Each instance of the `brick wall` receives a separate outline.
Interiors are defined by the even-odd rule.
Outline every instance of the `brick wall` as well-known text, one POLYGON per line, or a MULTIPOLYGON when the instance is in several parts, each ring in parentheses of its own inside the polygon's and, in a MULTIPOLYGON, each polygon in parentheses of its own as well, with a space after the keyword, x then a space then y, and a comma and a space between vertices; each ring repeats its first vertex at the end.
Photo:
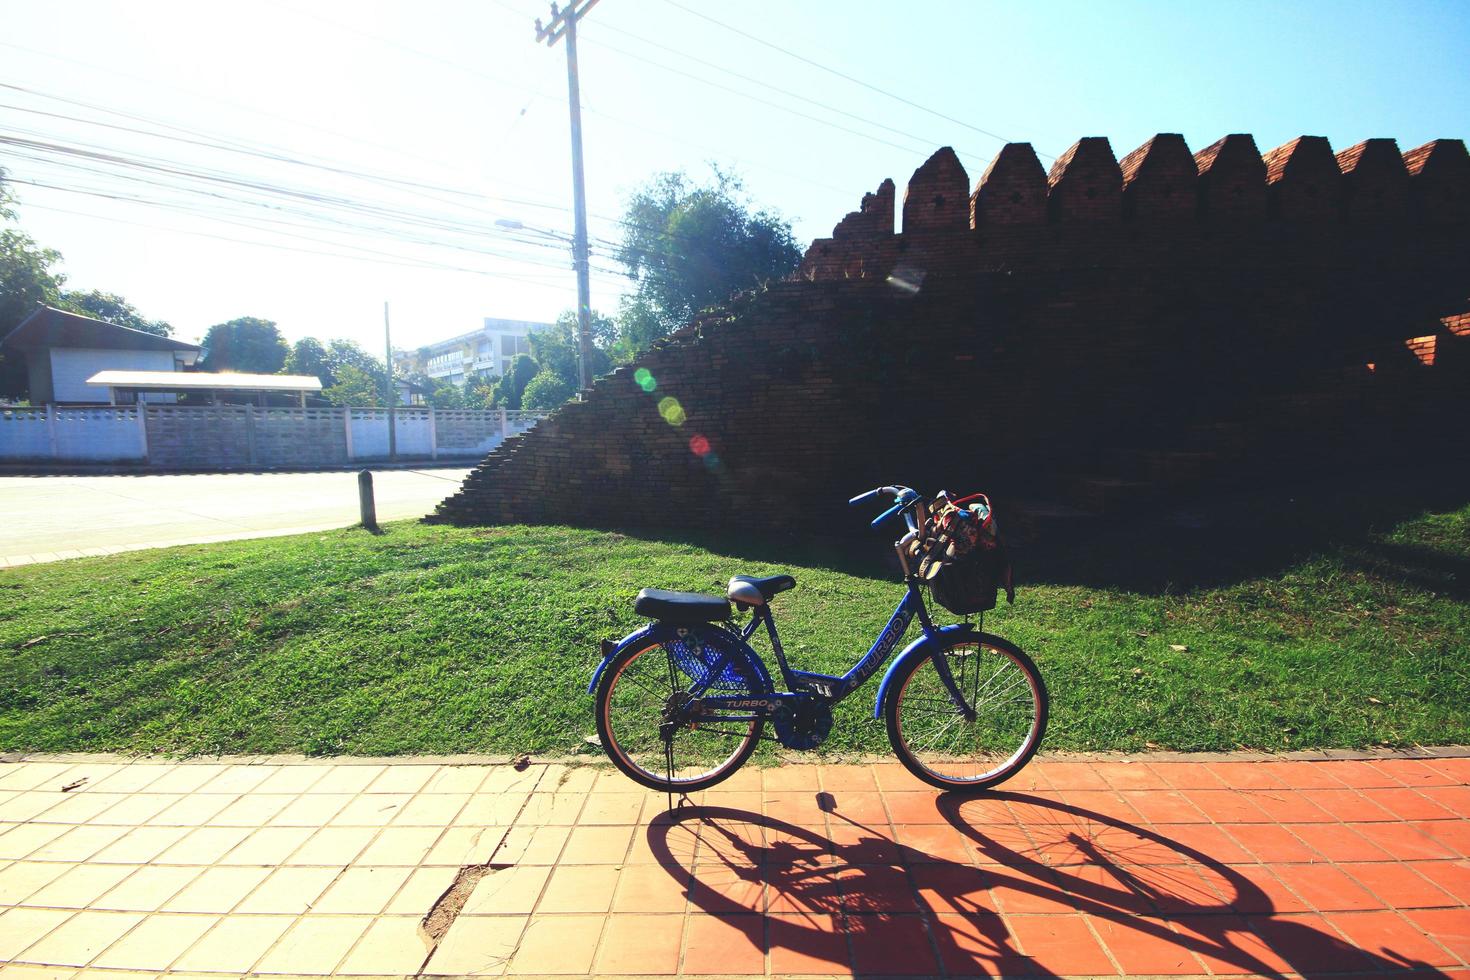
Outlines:
POLYGON ((1031 494, 1058 494, 1129 451, 1153 454, 1143 468, 1174 489, 1176 472, 1209 476, 1199 460, 1229 454, 1234 475, 1278 473, 1284 465, 1348 460, 1367 436, 1410 419, 1428 446, 1463 431, 1465 379, 1424 361, 1406 340, 1436 334, 1443 352, 1470 306, 1470 158, 1461 142, 1441 140, 1400 155, 1391 140, 1371 140, 1336 155, 1325 140, 1305 137, 1261 156, 1249 135, 1231 135, 1194 155, 1179 136, 1162 134, 1119 160, 1105 138, 1082 139, 1045 171, 1028 144, 1005 146, 974 189, 954 153, 944 148, 913 173, 903 195, 901 232, 894 233, 895 184, 885 181, 808 252, 797 274, 685 326, 532 430, 495 449, 439 512, 449 521, 779 527, 841 517, 847 495, 884 482, 932 488, 1012 487, 1031 494))

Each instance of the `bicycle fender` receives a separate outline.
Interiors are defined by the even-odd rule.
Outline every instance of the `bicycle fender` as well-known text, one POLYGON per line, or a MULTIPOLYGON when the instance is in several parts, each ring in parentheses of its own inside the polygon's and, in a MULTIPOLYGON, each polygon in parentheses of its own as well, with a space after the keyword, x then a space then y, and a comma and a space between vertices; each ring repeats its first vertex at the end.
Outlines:
POLYGON ((971 634, 975 632, 971 624, 959 624, 939 628, 933 636, 922 635, 905 647, 889 666, 880 684, 876 695, 873 716, 880 720, 883 716, 884 706, 894 679, 902 666, 910 660, 941 649, 949 638, 961 634, 971 634))
MULTIPOLYGON (((595 695, 601 678, 611 660, 633 643, 651 640, 662 643, 679 639, 679 629, 688 630, 692 627, 680 627, 665 623, 655 622, 642 627, 615 643, 604 641, 603 658, 597 666, 590 682, 587 693, 595 695)), ((742 654, 761 683, 764 694, 774 690, 774 683, 763 661, 749 646, 737 637, 716 634, 715 642, 720 645, 737 644, 733 651, 742 654)))

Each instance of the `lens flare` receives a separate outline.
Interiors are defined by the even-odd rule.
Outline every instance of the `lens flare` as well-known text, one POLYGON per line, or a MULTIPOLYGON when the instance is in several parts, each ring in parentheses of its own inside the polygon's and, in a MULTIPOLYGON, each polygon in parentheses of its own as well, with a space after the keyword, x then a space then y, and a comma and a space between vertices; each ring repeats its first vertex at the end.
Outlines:
POLYGON ((677 400, 672 397, 665 397, 659 401, 658 406, 659 413, 665 421, 674 426, 682 426, 687 418, 685 411, 677 400))
POLYGON ((639 368, 634 373, 634 379, 636 384, 646 393, 651 393, 656 389, 657 385, 656 380, 650 371, 646 368, 639 368))
POLYGON ((689 441, 690 450, 697 456, 703 457, 710 453, 710 444, 707 438, 700 434, 695 434, 689 441))

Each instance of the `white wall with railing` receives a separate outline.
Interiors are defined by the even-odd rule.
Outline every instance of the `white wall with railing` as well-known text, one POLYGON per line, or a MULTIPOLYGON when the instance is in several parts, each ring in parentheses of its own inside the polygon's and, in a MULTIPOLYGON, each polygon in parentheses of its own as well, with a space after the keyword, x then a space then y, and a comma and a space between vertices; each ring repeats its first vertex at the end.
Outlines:
MULTIPOLYGON (((235 405, 185 406, 153 404, 109 407, 0 407, 0 463, 45 463, 106 462, 151 465, 165 468, 329 466, 390 459, 387 408, 267 408, 235 405)), ((533 411, 403 408, 394 410, 395 457, 410 460, 471 460, 485 455, 507 437, 529 430, 548 413, 533 411)))

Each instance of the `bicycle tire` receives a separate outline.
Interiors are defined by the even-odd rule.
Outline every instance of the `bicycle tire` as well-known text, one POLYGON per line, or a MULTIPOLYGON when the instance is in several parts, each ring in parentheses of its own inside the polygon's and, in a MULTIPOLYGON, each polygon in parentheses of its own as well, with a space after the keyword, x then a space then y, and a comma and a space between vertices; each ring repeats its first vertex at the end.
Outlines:
MULTIPOLYGON (((975 722, 965 722, 953 707, 927 652, 901 666, 884 706, 887 735, 898 760, 919 779, 931 785, 951 791, 974 791, 996 786, 1015 775, 1034 756, 1044 736, 1049 715, 1049 696, 1043 679, 1031 658, 1013 644, 992 634, 976 633, 948 640, 942 654, 950 659, 951 672, 963 692, 971 684, 975 690, 972 705, 990 690, 996 679, 1009 672, 1024 679, 1030 703, 1029 711, 1020 701, 982 705, 975 722), (967 748, 1005 753, 999 763, 969 776, 958 775, 973 754, 967 748), (940 726, 933 746, 924 746, 925 759, 920 757, 921 713, 929 713, 940 726), (977 727, 983 724, 1015 726, 1026 720, 1026 730, 1013 747, 1010 734, 985 734, 977 727), (955 649, 969 646, 993 655, 978 654, 957 670, 955 649), (997 665, 984 690, 979 687, 982 671, 991 664, 997 665), (989 742, 1000 743, 992 750, 989 742)), ((1010 693, 1019 682, 1009 677, 1002 680, 996 694, 1010 693)))
MULTIPOLYGON (((633 732, 625 732, 621 737, 611 716, 614 711, 613 700, 632 665, 653 652, 663 650, 663 644, 651 638, 637 646, 620 652, 607 666, 599 683, 594 710, 599 738, 604 752, 621 772, 639 784, 658 791, 687 793, 709 788, 728 778, 744 764, 755 750, 765 723, 764 719, 753 720, 734 751, 712 768, 687 778, 668 779, 666 767, 663 773, 640 764, 635 755, 649 755, 650 746, 646 738, 637 746, 629 744, 633 732)), ((742 675, 751 697, 760 697, 764 692, 745 664, 735 667, 742 675)), ((686 732, 698 731, 698 725, 680 729, 686 732)), ((673 685, 669 683, 669 692, 673 694, 673 685)), ((657 737, 657 725, 652 733, 657 737)))

